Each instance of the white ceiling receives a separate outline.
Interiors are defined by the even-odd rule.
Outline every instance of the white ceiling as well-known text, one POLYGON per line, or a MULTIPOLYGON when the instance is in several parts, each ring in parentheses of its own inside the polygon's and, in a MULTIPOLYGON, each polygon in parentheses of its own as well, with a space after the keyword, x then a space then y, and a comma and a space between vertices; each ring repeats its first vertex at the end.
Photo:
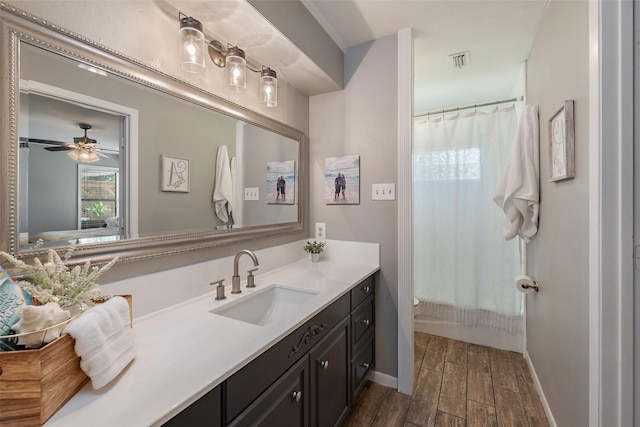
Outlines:
POLYGON ((510 97, 512 88, 517 80, 520 64, 527 59, 549 0, 301 0, 307 8, 343 50, 362 43, 394 34, 400 29, 412 27, 414 35, 414 112, 418 113, 439 109, 493 101, 510 97), (470 64, 462 69, 453 68, 448 55, 470 50, 470 64))

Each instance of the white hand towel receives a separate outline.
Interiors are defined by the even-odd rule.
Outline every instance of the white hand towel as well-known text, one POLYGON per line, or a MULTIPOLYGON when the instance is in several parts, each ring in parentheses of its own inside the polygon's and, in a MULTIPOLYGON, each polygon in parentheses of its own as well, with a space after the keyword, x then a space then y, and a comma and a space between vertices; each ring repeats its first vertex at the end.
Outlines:
POLYGON ((539 209, 539 138, 538 109, 537 105, 525 105, 521 121, 518 130, 517 138, 493 198, 494 202, 501 207, 505 214, 503 226, 503 232, 505 240, 509 240, 518 235, 526 242, 537 233, 537 229, 539 209))
POLYGON ((135 357, 133 332, 129 329, 118 336, 109 340, 101 351, 93 354, 92 357, 82 356, 80 364, 81 369, 90 377, 92 386, 96 390, 104 386, 113 380, 135 357))
POLYGON ((217 153, 215 179, 214 186, 213 200, 215 212, 219 219, 224 222, 228 222, 228 213, 227 206, 231 207, 232 193, 232 182, 229 159, 226 145, 222 145, 218 149, 217 153))
POLYGON ((94 389, 101 388, 117 376, 135 357, 133 337, 130 328, 130 318, 129 305, 123 297, 113 297, 104 303, 91 308, 69 324, 64 331, 75 339, 75 352, 81 359, 80 366, 91 380, 94 389))

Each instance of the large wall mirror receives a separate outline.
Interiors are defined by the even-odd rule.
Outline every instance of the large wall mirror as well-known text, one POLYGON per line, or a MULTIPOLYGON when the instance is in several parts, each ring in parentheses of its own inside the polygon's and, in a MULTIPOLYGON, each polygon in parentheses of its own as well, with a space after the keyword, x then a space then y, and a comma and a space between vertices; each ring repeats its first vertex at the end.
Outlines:
POLYGON ((77 247, 74 258, 97 260, 119 255, 125 260, 141 259, 303 230, 304 180, 306 166, 304 133, 226 101, 81 38, 59 32, 56 28, 34 17, 28 19, 2 9, 2 155, 0 164, 2 176, 2 249, 23 257, 35 256, 50 247, 63 248, 74 243, 77 247))

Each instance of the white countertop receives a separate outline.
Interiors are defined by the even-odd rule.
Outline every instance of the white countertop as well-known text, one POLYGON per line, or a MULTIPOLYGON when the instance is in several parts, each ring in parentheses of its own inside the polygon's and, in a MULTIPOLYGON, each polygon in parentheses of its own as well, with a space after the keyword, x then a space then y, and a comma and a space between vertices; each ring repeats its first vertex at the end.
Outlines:
POLYGON ((230 286, 226 287, 227 300, 215 301, 213 292, 135 319, 133 329, 136 345, 136 359, 112 383, 96 392, 89 383, 65 405, 46 423, 45 427, 108 426, 138 426, 161 425, 226 379, 268 348, 343 295, 351 288, 379 269, 379 265, 336 262, 327 260, 314 264, 307 259, 255 277, 256 288, 249 290, 242 283, 242 294, 230 295, 230 286), (210 313, 212 309, 231 303, 273 284, 278 284, 309 289, 318 293, 291 311, 286 321, 257 326, 210 313))

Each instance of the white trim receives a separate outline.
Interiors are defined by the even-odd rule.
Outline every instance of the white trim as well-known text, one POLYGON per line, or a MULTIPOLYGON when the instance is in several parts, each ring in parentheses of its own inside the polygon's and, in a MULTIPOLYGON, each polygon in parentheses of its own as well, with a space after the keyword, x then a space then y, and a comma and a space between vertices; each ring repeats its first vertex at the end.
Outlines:
POLYGON ((632 239, 633 219, 633 94, 633 2, 622 0, 600 1, 590 4, 590 116, 589 167, 589 292, 590 297, 589 364, 589 426, 633 425, 633 243, 632 239))
POLYGON ((557 424, 554 418, 547 400, 542 388, 538 377, 528 353, 525 350, 524 357, 526 362, 535 385, 542 405, 544 409, 550 427, 557 427, 557 424))
POLYGON ((413 389, 413 282, 412 249, 412 148, 413 122, 412 118, 413 104, 413 39, 411 27, 398 31, 398 184, 396 193, 398 197, 398 335, 398 391, 411 396, 413 389))
MULTIPOLYGON (((596 427, 600 425, 600 277, 600 251, 599 200, 600 196, 599 181, 599 128, 599 104, 600 100, 599 81, 599 2, 589 2, 589 148, 589 199, 588 204, 589 226, 588 240, 589 248, 589 269, 588 273, 589 281, 589 405, 589 427, 596 427)), ((541 398, 543 398, 543 392, 539 391, 541 398)))
POLYGON ((398 379, 389 375, 374 370, 369 373, 369 380, 378 384, 396 389, 397 389, 398 385, 398 379))

